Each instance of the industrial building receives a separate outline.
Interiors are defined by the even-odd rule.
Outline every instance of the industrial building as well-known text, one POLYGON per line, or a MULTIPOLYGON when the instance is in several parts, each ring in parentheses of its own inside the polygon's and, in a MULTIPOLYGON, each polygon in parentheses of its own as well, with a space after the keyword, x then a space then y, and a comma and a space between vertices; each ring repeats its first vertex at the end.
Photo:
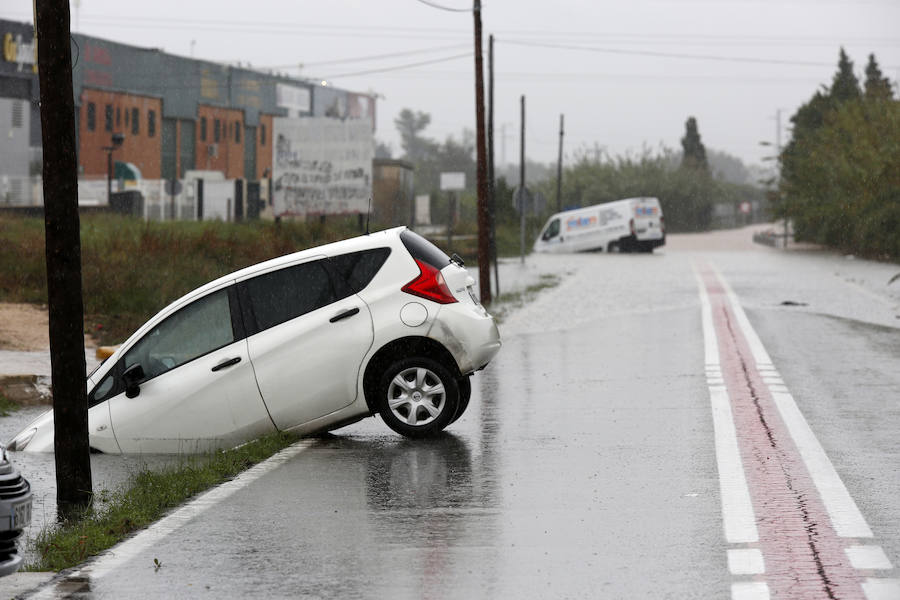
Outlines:
MULTIPOLYGON (((79 179, 106 179, 110 152, 117 171, 130 173, 127 177, 167 181, 184 179, 189 171, 220 172, 224 179, 254 182, 272 177, 274 148, 274 118, 328 117, 342 120, 370 119, 374 136, 375 95, 356 93, 279 74, 172 55, 155 48, 142 48, 73 33, 73 81, 76 118, 79 179), (122 134, 121 144, 113 144, 113 134, 122 134)), ((33 25, 0 19, 0 37, 3 49, 0 73, 0 203, 25 205, 33 194, 28 179, 41 173, 39 90, 33 25)))

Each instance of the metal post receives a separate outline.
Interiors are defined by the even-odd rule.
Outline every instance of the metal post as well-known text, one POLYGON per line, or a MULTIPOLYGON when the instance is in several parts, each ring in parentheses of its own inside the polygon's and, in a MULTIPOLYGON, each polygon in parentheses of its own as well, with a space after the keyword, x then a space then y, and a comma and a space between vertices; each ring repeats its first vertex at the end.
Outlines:
MULTIPOLYGON (((776 193, 780 194, 780 176, 781 134, 781 110, 780 108, 776 110, 776 170, 776 193)), ((785 209, 784 220, 784 229, 783 246, 786 250, 788 243, 788 216, 785 209)))
POLYGON ((112 147, 106 148, 107 154, 107 206, 109 206, 111 202, 111 184, 113 173, 112 147))
POLYGON ((520 174, 518 194, 518 201, 520 216, 520 252, 522 265, 524 264, 525 256, 526 193, 525 180, 525 94, 520 97, 521 110, 520 143, 520 174))
POLYGON ((556 196, 557 212, 562 212, 561 199, 562 173, 563 149, 564 123, 564 116, 562 113, 560 116, 559 143, 557 179, 557 185, 556 196))
POLYGON ((490 271, 490 217, 488 209, 487 170, 486 159, 484 93, 482 49, 481 4, 480 0, 474 0, 475 67, 476 99, 476 147, 477 169, 477 207, 479 292, 480 300, 484 305, 491 302, 490 271))

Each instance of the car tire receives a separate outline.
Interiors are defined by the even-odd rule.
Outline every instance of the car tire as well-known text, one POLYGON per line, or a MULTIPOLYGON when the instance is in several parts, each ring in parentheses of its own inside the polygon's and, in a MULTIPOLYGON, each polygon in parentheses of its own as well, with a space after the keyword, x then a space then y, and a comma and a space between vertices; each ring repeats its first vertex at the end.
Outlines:
POLYGON ((440 432, 452 421, 458 412, 460 393, 458 381, 445 366, 432 359, 424 357, 411 357, 394 362, 382 374, 378 386, 377 405, 378 411, 385 423, 394 431, 404 436, 413 438, 430 436, 440 432))
POLYGON ((451 424, 458 420, 464 413, 468 406, 471 395, 471 376, 464 376, 458 380, 459 396, 459 400, 457 410, 455 416, 451 419, 450 424, 451 424))

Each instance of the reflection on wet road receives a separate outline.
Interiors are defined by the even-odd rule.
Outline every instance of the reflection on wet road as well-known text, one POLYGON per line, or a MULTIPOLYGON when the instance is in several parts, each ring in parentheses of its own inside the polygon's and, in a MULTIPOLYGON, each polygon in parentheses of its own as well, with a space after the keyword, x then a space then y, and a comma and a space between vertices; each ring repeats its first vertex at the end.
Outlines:
MULTIPOLYGON (((105 558, 75 574, 80 580, 44 590, 44 596, 101 598, 289 597, 334 598, 726 598, 733 595, 722 509, 700 307, 692 265, 695 253, 668 251, 660 255, 551 257, 574 274, 510 317, 501 328, 505 346, 492 364, 475 377, 469 411, 442 436, 434 440, 404 441, 371 419, 320 438, 273 470, 197 513, 175 532, 120 560, 120 567, 91 578, 91 568, 102 572, 105 558)), ((847 285, 810 257, 760 252, 718 253, 714 259, 734 287, 784 379, 839 472, 895 564, 900 550, 896 439, 889 441, 900 416, 885 409, 883 387, 860 387, 850 411, 828 393, 829 371, 845 374, 857 363, 884 365, 900 357, 888 305, 860 309, 864 294, 847 302, 847 285), (815 349, 822 332, 838 327, 832 317, 855 319, 860 311, 886 330, 843 340, 856 354, 849 356, 815 349), (810 306, 791 313, 779 304, 787 298, 805 301, 810 306)), ((899 374, 881 372, 872 384, 900 386, 899 374)), ((895 571, 881 570, 877 576, 896 577, 895 571)))

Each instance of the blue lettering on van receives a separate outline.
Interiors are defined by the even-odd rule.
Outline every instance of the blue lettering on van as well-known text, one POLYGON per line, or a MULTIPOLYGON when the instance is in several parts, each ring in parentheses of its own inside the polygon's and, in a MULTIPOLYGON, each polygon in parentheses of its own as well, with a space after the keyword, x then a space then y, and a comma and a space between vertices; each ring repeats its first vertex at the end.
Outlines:
POLYGON ((595 225, 597 224, 597 217, 592 216, 590 217, 584 217, 572 218, 566 221, 566 225, 568 230, 595 225))

